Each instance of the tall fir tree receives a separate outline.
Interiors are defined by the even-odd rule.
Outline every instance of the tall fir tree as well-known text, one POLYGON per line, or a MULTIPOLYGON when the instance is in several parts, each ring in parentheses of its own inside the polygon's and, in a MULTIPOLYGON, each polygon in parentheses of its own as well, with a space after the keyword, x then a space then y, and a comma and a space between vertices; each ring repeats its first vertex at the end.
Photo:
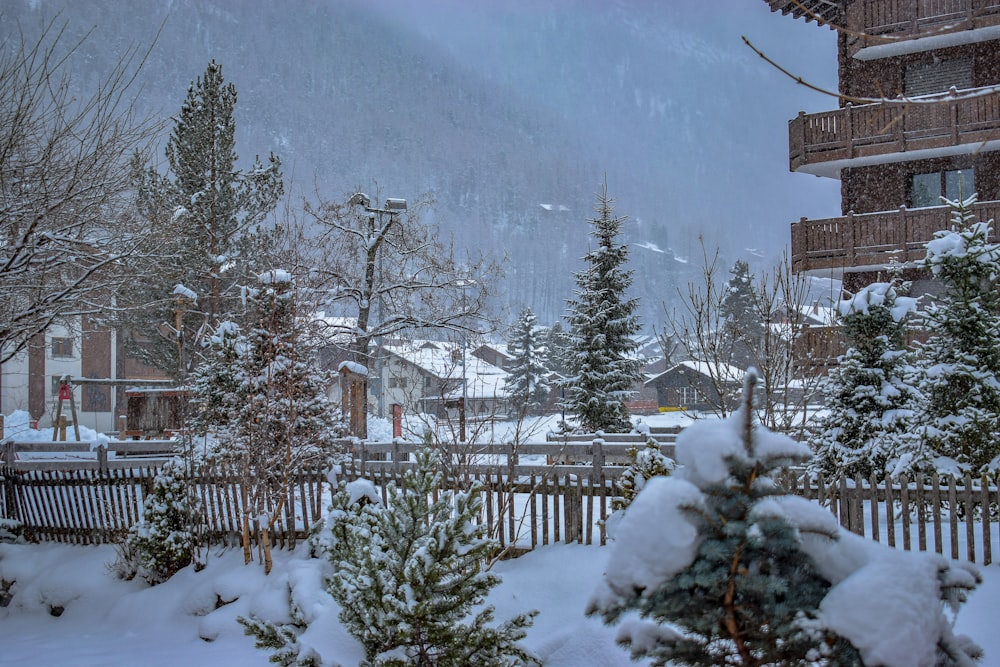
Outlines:
POLYGON ((124 323, 127 329, 138 332, 167 331, 166 335, 129 341, 132 352, 142 360, 169 373, 184 375, 199 363, 199 337, 223 319, 230 318, 239 310, 239 286, 249 284, 252 268, 260 269, 271 249, 271 235, 262 225, 284 193, 279 159, 271 153, 266 167, 258 157, 246 172, 237 168, 234 111, 238 96, 234 85, 224 81, 221 65, 213 61, 189 89, 164 150, 169 172, 163 175, 153 168, 143 168, 139 155, 135 159, 136 203, 139 214, 149 222, 157 248, 155 265, 134 268, 144 276, 134 283, 124 296, 132 308, 124 323))
POLYGON ((484 564, 497 543, 485 537, 480 517, 483 508, 482 487, 477 483, 466 493, 440 492, 441 472, 436 472, 437 454, 430 449, 417 453, 416 467, 407 470, 400 486, 390 482, 387 487, 388 507, 373 502, 354 502, 358 496, 342 484, 326 521, 329 534, 322 530, 314 542, 331 559, 335 571, 327 578, 326 589, 342 607, 341 621, 366 649, 367 665, 432 667, 503 666, 537 664, 533 657, 517 645, 537 612, 522 614, 493 626, 493 607, 480 608, 490 590, 499 583, 499 577, 487 571, 484 564))
POLYGON ((943 293, 924 310, 922 322, 930 337, 918 349, 922 373, 919 388, 924 397, 924 409, 918 419, 924 444, 939 470, 978 473, 985 470, 995 471, 1000 468, 1000 371, 1000 291, 996 288, 1000 269, 1000 246, 988 241, 993 221, 979 223, 971 210, 977 199, 975 195, 965 200, 948 202, 952 209, 952 231, 939 231, 927 245, 926 265, 943 286, 943 293))
POLYGON ((545 406, 549 393, 546 377, 548 373, 544 358, 544 349, 537 323, 537 318, 530 308, 525 308, 509 332, 508 351, 513 358, 505 385, 511 403, 518 415, 535 414, 545 406))
POLYGON ((543 337, 545 349, 545 360, 547 369, 561 377, 567 377, 570 372, 570 360, 572 353, 572 335, 564 327, 560 321, 556 321, 545 333, 543 337))
POLYGON ((632 283, 632 272, 624 268, 628 260, 628 246, 618 240, 625 217, 614 216, 613 201, 609 196, 606 183, 597 198, 596 218, 589 220, 593 227, 591 234, 598 245, 584 256, 588 267, 576 275, 576 298, 569 301, 569 320, 572 331, 572 356, 570 360, 570 375, 564 382, 566 393, 565 407, 578 419, 582 428, 587 431, 626 432, 631 429, 630 414, 625 402, 633 395, 635 385, 641 380, 641 361, 634 355, 639 347, 633 336, 641 329, 636 313, 639 301, 626 295, 632 283))
POLYGON ((758 311, 758 299, 755 293, 754 279, 748 263, 739 259, 730 270, 731 276, 723 291, 720 310, 724 326, 722 345, 730 350, 726 358, 742 368, 747 368, 755 364, 753 351, 758 350, 764 333, 765 324, 758 311))
POLYGON ((865 479, 908 471, 921 463, 918 457, 919 444, 914 436, 913 417, 918 404, 918 392, 913 384, 910 354, 905 350, 907 334, 906 316, 916 311, 916 299, 902 296, 894 283, 873 283, 851 298, 840 301, 838 307, 842 333, 849 347, 831 370, 822 388, 828 413, 820 422, 817 432, 809 441, 816 455, 809 465, 813 470, 827 474, 861 475, 865 479))
MULTIPOLYGON (((254 531, 266 545, 271 527, 280 516, 294 472, 304 466, 326 465, 334 454, 333 443, 336 413, 326 391, 332 380, 326 372, 318 370, 296 318, 296 292, 290 274, 277 270, 262 273, 259 287, 248 294, 248 329, 237 333, 231 322, 220 325, 211 356, 196 372, 194 379, 195 397, 206 406, 200 426, 219 435, 218 456, 236 467, 241 476, 245 556, 249 563, 249 534, 254 531)), ((265 548, 265 570, 270 571, 269 552, 265 548)))

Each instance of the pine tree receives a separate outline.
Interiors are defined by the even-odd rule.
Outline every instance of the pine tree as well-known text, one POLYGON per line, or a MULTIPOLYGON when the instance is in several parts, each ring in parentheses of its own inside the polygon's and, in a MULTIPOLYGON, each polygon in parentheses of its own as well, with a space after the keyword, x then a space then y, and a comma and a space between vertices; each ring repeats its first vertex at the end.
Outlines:
POLYGON ((572 335, 566 331, 561 322, 557 321, 545 332, 544 337, 545 352, 544 356, 547 369, 561 377, 567 377, 570 372, 570 361, 572 354, 572 335))
POLYGON ((569 302, 573 344, 570 364, 571 374, 565 381, 566 395, 565 407, 577 417, 582 428, 587 431, 626 432, 631 429, 630 415, 626 403, 641 378, 641 363, 635 355, 638 346, 633 336, 641 329, 636 314, 638 300, 625 295, 632 282, 632 272, 623 268, 628 260, 628 246, 617 241, 625 218, 614 216, 613 207, 605 184, 596 205, 597 218, 589 220, 593 227, 591 234, 597 243, 597 248, 588 252, 585 258, 588 268, 576 274, 576 299, 569 302))
MULTIPOLYGON (((625 513, 626 521, 632 512, 638 521, 667 518, 670 513, 679 512, 697 533, 695 540, 685 540, 685 559, 673 553, 661 553, 663 573, 654 590, 645 590, 642 574, 633 568, 624 576, 633 580, 618 582, 613 564, 604 587, 589 603, 587 614, 599 614, 610 624, 632 609, 662 626, 646 632, 633 625, 619 633, 619 641, 630 647, 633 659, 650 658, 655 665, 740 665, 750 667, 769 665, 861 665, 854 648, 840 638, 819 632, 811 623, 830 584, 819 574, 810 557, 802 551, 795 526, 775 514, 755 514, 755 507, 788 493, 767 478, 781 468, 804 459, 808 450, 790 440, 764 432, 753 424, 752 391, 755 378, 749 376, 741 409, 723 426, 706 422, 687 429, 684 438, 693 445, 700 438, 703 451, 717 453, 720 465, 698 466, 695 460, 687 460, 682 443, 678 443, 682 471, 655 487, 648 498, 645 491, 625 513), (642 502, 649 498, 676 503, 676 507, 654 507, 642 502), (722 432, 729 424, 739 428, 739 433, 722 432), (667 576, 666 564, 673 564, 677 571, 667 576)), ((641 525, 639 532, 667 529, 641 525)), ((639 534, 630 532, 620 536, 626 540, 639 534)))
POLYGON ((371 502, 357 503, 343 483, 328 516, 329 538, 319 542, 332 561, 335 572, 327 579, 326 588, 342 607, 341 622, 365 646, 367 665, 432 667, 499 666, 535 664, 534 659, 517 645, 537 612, 519 615, 494 627, 492 606, 473 612, 500 579, 484 569, 488 555, 497 548, 494 542, 484 537, 485 526, 478 520, 483 506, 482 487, 475 483, 468 493, 438 492, 441 475, 435 469, 438 454, 426 449, 417 454, 417 467, 406 471, 402 485, 388 484, 388 508, 371 502))
POLYGON ((237 311, 239 285, 249 283, 251 261, 258 269, 270 250, 271 236, 260 227, 284 193, 279 159, 272 154, 266 168, 258 157, 247 172, 236 168, 234 109, 238 98, 234 85, 224 81, 221 65, 212 60, 204 73, 189 89, 164 151, 170 172, 164 176, 152 168, 143 169, 138 155, 135 162, 138 213, 150 223, 150 232, 159 247, 156 266, 132 267, 144 276, 127 291, 128 302, 134 309, 124 322, 132 331, 162 331, 164 322, 179 330, 153 339, 153 343, 130 343, 130 351, 145 361, 170 373, 188 373, 198 364, 200 347, 195 343, 203 332, 237 311))
POLYGON ((841 301, 838 306, 843 334, 849 348, 830 372, 823 388, 828 415, 820 421, 816 435, 809 441, 816 454, 810 465, 813 470, 829 474, 861 475, 865 479, 874 474, 880 478, 888 473, 903 472, 917 464, 917 442, 913 435, 913 417, 918 401, 918 393, 910 381, 911 369, 909 355, 904 349, 906 344, 906 315, 916 311, 916 299, 901 296, 893 283, 873 283, 851 298, 841 301))
POLYGON ((548 398, 548 387, 545 381, 547 370, 544 360, 544 349, 541 343, 535 315, 530 308, 525 308, 511 330, 508 341, 508 350, 513 359, 505 385, 512 406, 518 415, 537 413, 544 405, 548 398))
POLYGON ((626 468, 616 482, 622 495, 613 504, 615 510, 626 509, 645 486, 648 481, 655 477, 668 476, 676 467, 675 462, 663 453, 658 442, 653 437, 648 437, 645 446, 641 448, 637 447, 630 448, 627 454, 629 461, 626 468))
POLYGON ((249 563, 249 535, 254 524, 264 544, 265 570, 271 570, 267 535, 283 509, 294 472, 303 466, 327 464, 333 455, 333 431, 337 416, 325 391, 332 381, 328 374, 317 369, 296 318, 296 292, 290 275, 283 271, 271 271, 261 274, 259 288, 248 293, 248 329, 237 334, 233 324, 225 323, 219 328, 212 351, 213 357, 197 371, 195 378, 195 397, 206 405, 199 426, 216 431, 220 439, 218 455, 239 469, 243 495, 244 550, 249 563))
POLYGON ((997 278, 1000 274, 1000 246, 988 242, 992 222, 977 222, 971 210, 976 201, 975 196, 962 201, 951 202, 953 230, 938 232, 928 244, 926 264, 943 286, 943 294, 925 309, 922 323, 929 335, 927 342, 918 348, 922 375, 919 387, 925 399, 924 408, 917 421, 922 427, 921 435, 928 452, 936 457, 938 470, 978 473, 984 470, 1000 470, 1000 381, 1000 292, 997 288, 997 278))
POLYGON ((746 368, 754 364, 752 351, 758 350, 763 337, 765 324, 758 311, 758 300, 754 292, 754 281, 747 262, 739 259, 730 270, 732 276, 723 291, 720 307, 720 313, 724 321, 723 346, 730 348, 731 352, 729 356, 741 367, 746 368))
POLYGON ((122 573, 137 574, 151 584, 163 583, 181 569, 195 562, 196 550, 199 544, 197 525, 202 522, 201 504, 191 484, 188 466, 191 462, 181 458, 175 458, 167 461, 158 471, 153 483, 152 491, 143 502, 143 520, 131 528, 120 555, 128 563, 120 562, 114 568, 122 573))

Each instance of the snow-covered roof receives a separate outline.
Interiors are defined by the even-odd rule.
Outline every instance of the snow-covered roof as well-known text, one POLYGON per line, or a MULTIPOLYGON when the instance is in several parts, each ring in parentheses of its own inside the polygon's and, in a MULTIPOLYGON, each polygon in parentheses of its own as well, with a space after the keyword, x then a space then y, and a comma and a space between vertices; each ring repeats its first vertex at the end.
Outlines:
MULTIPOLYGON (((384 345, 382 350, 409 363, 432 376, 443 379, 461 380, 462 376, 462 347, 461 343, 423 340, 411 342, 405 345, 384 345)), ((478 391, 487 392, 479 395, 488 396, 501 395, 498 387, 502 388, 508 373, 501 368, 471 354, 471 349, 466 346, 465 353, 467 396, 473 396, 471 388, 475 384, 478 391)))
POLYGON ((728 382, 741 383, 745 374, 744 370, 730 364, 703 362, 691 360, 686 360, 675 365, 663 372, 653 377, 644 384, 648 385, 654 383, 659 379, 682 369, 688 369, 706 377, 714 377, 721 378, 728 382))

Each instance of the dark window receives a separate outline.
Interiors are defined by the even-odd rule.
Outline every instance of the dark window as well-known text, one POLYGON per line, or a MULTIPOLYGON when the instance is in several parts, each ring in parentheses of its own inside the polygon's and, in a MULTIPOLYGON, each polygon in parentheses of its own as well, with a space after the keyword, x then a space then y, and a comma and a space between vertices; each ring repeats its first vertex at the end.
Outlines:
POLYGON ((968 57, 959 59, 937 60, 932 62, 914 63, 906 66, 905 73, 904 93, 908 97, 946 92, 953 87, 959 90, 973 88, 972 61, 968 57))
POLYGON ((73 356, 73 339, 68 337, 53 337, 51 340, 51 347, 52 357, 60 357, 64 358, 73 356))
POLYGON ((956 200, 969 197, 975 192, 974 181, 974 171, 971 167, 966 169, 918 174, 912 175, 910 194, 910 207, 915 208, 938 206, 942 205, 942 196, 950 200, 956 200))

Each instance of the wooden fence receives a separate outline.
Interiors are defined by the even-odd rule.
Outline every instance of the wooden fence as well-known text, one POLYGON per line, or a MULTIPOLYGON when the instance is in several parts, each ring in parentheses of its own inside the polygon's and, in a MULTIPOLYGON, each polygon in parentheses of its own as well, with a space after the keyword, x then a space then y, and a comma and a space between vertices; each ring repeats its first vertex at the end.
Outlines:
MULTIPOLYGON (((574 438, 544 443, 464 446, 446 451, 443 488, 464 490, 474 479, 484 486, 483 520, 489 533, 506 551, 518 552, 557 542, 606 544, 604 521, 610 514, 628 449, 641 444, 634 442, 607 442, 620 436, 574 438)), ((898 548, 909 550, 932 550, 950 557, 988 564, 1000 542, 997 517, 1000 507, 996 478, 938 478, 916 481, 827 479, 789 470, 779 481, 797 495, 813 499, 829 509, 846 529, 898 548)), ((4 517, 20 521, 25 538, 85 544, 118 541, 142 517, 142 506, 159 463, 113 459, 106 464, 73 462, 73 467, 32 469, 35 464, 20 462, 0 468, 0 506, 4 517)), ((307 535, 309 527, 322 516, 329 501, 330 483, 325 470, 301 470, 291 481, 283 512, 271 537, 277 545, 290 548, 307 535)), ((239 542, 241 511, 239 477, 220 469, 201 473, 193 482, 205 510, 205 533, 214 541, 232 545, 239 542)), ((351 462, 341 468, 340 479, 369 478, 385 497, 387 483, 401 484, 403 471, 414 464, 408 460, 419 445, 398 442, 356 444, 351 462)), ((663 450, 672 454, 672 445, 663 445, 663 450)))

